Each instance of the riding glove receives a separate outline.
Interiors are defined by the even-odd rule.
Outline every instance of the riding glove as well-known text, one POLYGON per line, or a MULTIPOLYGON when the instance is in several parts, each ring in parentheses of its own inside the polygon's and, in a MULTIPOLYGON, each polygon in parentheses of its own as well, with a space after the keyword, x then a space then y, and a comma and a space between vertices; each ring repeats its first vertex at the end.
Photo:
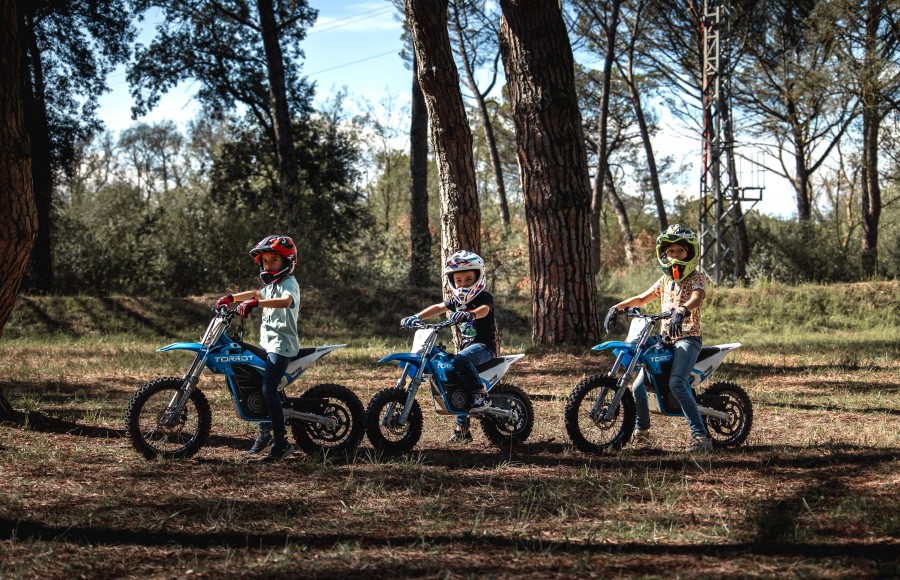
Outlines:
POLYGON ((412 316, 404 317, 400 322, 401 327, 409 329, 414 327, 420 320, 419 315, 414 315, 412 316))
POLYGON ((615 324, 617 316, 619 312, 614 305, 609 309, 604 321, 604 329, 607 334, 611 333, 613 325, 615 324))
POLYGON ((236 310, 241 317, 246 319, 249 315, 252 310, 258 306, 259 302, 256 298, 252 298, 243 302, 239 304, 236 310))
POLYGON ((473 312, 467 311, 458 311, 453 313, 450 317, 450 322, 454 324, 458 324, 464 322, 469 322, 475 320, 475 316, 473 312))
POLYGON ((685 315, 680 309, 673 309, 671 312, 671 318, 669 319, 668 332, 669 337, 674 338, 682 337, 682 326, 685 315))
POLYGON ((234 298, 232 294, 227 294, 218 299, 215 305, 216 309, 223 306, 228 307, 234 302, 234 298))

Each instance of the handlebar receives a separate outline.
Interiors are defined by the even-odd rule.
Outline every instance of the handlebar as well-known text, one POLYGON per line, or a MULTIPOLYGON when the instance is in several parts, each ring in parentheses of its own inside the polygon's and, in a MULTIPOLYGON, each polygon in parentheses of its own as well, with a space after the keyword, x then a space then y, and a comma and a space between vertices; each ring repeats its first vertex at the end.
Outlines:
POLYGON ((642 312, 639 307, 629 307, 623 311, 628 317, 635 318, 641 318, 655 322, 659 320, 671 318, 672 314, 672 311, 664 312, 657 315, 647 315, 642 312))
POLYGON ((425 329, 434 330, 439 330, 447 327, 457 325, 461 323, 455 323, 448 319, 448 320, 435 324, 427 324, 420 321, 416 321, 415 323, 408 327, 402 327, 411 330, 425 329))

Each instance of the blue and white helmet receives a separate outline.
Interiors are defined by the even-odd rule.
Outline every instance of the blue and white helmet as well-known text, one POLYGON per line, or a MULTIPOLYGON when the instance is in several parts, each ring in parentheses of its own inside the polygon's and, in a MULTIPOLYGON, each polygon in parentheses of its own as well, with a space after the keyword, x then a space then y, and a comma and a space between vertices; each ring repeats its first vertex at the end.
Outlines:
POLYGON ((480 256, 470 251, 460 250, 451 255, 445 263, 443 272, 446 277, 448 287, 457 301, 461 304, 466 305, 478 295, 486 287, 485 270, 485 262, 480 256), (453 274, 464 271, 476 271, 476 281, 472 286, 457 288, 453 280, 453 274))

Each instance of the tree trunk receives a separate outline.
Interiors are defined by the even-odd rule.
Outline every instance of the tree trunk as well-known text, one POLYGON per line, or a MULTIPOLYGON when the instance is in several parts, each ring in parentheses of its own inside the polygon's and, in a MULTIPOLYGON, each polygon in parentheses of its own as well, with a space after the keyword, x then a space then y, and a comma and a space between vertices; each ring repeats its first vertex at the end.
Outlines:
POLYGON ((416 60, 413 54, 413 74, 411 108, 410 145, 410 251, 411 255, 409 275, 409 284, 416 287, 425 285, 428 280, 429 264, 431 257, 431 237, 429 229, 428 202, 429 194, 427 186, 428 152, 428 115, 423 94, 416 73, 416 60))
MULTIPOLYGON (((26 265, 37 235, 38 221, 32 186, 32 173, 29 142, 24 122, 22 64, 23 58, 19 34, 19 20, 17 12, 17 0, 0 0, 0 120, 0 218, 0 335, 11 314, 26 265)), ((9 417, 13 410, 0 391, 0 417, 9 417)))
POLYGON ((611 171, 607 167, 606 180, 606 192, 610 202, 616 215, 623 241, 623 245, 626 257, 626 261, 629 266, 635 265, 635 257, 633 237, 630 227, 630 223, 623 203, 616 190, 611 171))
POLYGON ((656 207, 659 227, 661 232, 668 228, 668 221, 660 184, 657 166, 655 162, 655 154, 653 150, 652 142, 643 108, 640 94, 637 87, 633 72, 633 63, 629 58, 626 80, 629 88, 632 104, 638 124, 641 138, 645 153, 650 181, 656 207))
POLYGON ((25 127, 29 137, 30 144, 34 199, 38 217, 38 231, 30 262, 34 289, 42 291, 52 291, 54 286, 54 276, 52 256, 52 215, 54 180, 54 166, 51 151, 50 129, 47 114, 43 66, 35 35, 32 15, 24 13, 21 16, 20 33, 26 42, 28 48, 22 60, 22 84, 25 127))
POLYGON ((608 143, 607 134, 612 70, 616 52, 615 48, 621 0, 613 0, 608 24, 605 31, 606 41, 606 49, 604 57, 604 63, 601 100, 598 124, 597 155, 595 186, 592 192, 592 198, 590 218, 590 231, 592 246, 592 272, 595 276, 600 271, 600 214, 604 180, 608 167, 608 143))
POLYGON ((270 106, 272 115, 279 165, 279 175, 282 188, 288 193, 297 185, 297 166, 291 126, 291 118, 287 100, 283 59, 279 37, 279 29, 275 19, 272 0, 257 0, 268 74, 270 106))
POLYGON ((447 26, 448 7, 447 0, 406 0, 405 5, 408 25, 411 32, 417 65, 416 72, 428 111, 432 148, 436 157, 440 187, 441 211, 441 243, 442 259, 446 260, 453 252, 463 249, 479 253, 481 249, 480 215, 472 148, 472 138, 459 86, 459 79, 450 44, 447 26))
POLYGON ((809 182, 809 170, 806 164, 806 150, 805 141, 802 135, 802 131, 799 127, 795 127, 794 135, 795 151, 795 173, 794 184, 797 204, 798 220, 805 223, 810 221, 812 215, 811 200, 809 182))
POLYGON ((466 84, 476 101, 477 109, 484 133, 493 175, 500 213, 501 223, 504 229, 509 227, 510 217, 501 161, 484 94, 479 90, 467 49, 465 45, 462 27, 457 12, 454 12, 454 18, 460 53, 466 80, 466 84))
POLYGON ((878 232, 881 210, 881 194, 878 176, 878 137, 880 121, 880 115, 875 108, 863 107, 863 143, 861 200, 862 236, 861 261, 864 275, 871 278, 877 274, 878 256, 877 252, 878 232))
POLYGON ((517 150, 528 231, 532 285, 533 341, 538 344, 585 344, 600 335, 595 282, 592 274, 589 220, 591 204, 586 152, 574 80, 573 56, 559 4, 542 0, 501 0, 500 43, 516 132, 517 150))

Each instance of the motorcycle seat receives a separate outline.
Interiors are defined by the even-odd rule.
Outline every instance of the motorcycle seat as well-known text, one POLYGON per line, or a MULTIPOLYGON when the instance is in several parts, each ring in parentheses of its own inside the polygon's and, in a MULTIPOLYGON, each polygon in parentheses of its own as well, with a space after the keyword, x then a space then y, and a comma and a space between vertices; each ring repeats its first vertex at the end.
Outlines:
MULTIPOLYGON (((242 348, 251 352, 264 361, 267 359, 267 352, 263 349, 260 346, 242 342, 241 344, 242 348)), ((301 348, 295 356, 290 361, 294 361, 311 354, 317 350, 313 347, 306 348, 301 348)))
POLYGON ((476 370, 481 373, 490 369, 506 361, 504 358, 495 358, 480 364, 476 366, 476 370))
POLYGON ((715 346, 705 346, 702 347, 697 359, 698 362, 708 358, 720 352, 722 348, 715 346))

